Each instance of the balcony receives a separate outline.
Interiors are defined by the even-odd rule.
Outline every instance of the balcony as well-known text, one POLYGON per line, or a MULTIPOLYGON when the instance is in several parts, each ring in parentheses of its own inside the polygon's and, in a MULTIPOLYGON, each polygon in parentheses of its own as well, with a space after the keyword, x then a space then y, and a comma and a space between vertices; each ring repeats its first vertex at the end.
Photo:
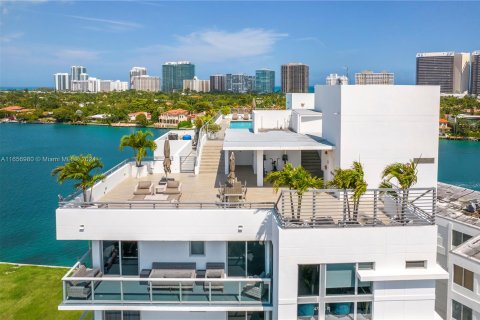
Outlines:
MULTIPOLYGON (((99 273, 95 276, 81 277, 73 276, 74 272, 83 265, 78 261, 62 279, 63 285, 63 307, 70 305, 117 305, 140 304, 198 306, 239 306, 258 307, 260 311, 265 307, 271 306, 271 278, 203 278, 199 277, 191 278, 157 278, 138 276, 105 276, 99 273)), ((94 269, 86 269, 91 273, 94 269)))

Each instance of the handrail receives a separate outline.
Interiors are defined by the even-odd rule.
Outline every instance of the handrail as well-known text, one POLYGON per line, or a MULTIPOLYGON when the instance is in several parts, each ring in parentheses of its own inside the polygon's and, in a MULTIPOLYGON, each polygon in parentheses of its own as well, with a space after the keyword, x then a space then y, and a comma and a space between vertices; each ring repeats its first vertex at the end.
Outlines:
POLYGON ((142 278, 138 276, 133 276, 125 277, 119 276, 121 277, 63 277, 61 281, 102 281, 113 282, 117 281, 132 282, 144 281, 161 282, 183 282, 187 281, 204 282, 258 282, 271 283, 273 279, 269 278, 237 278, 235 277, 217 278, 159 278, 147 277, 149 278, 142 278))
POLYGON ((144 201, 137 201, 133 202, 123 201, 118 201, 116 202, 60 202, 59 204, 60 208, 65 209, 79 208, 86 209, 173 209, 171 208, 180 209, 259 209, 275 209, 275 202, 176 202, 144 201))
POLYGON ((199 131, 196 147, 196 152, 195 167, 199 166, 198 165, 199 158, 201 154, 202 142, 202 140, 206 133, 208 133, 208 126, 212 121, 215 122, 217 121, 220 116, 221 118, 221 113, 219 110, 210 120, 203 124, 199 131))

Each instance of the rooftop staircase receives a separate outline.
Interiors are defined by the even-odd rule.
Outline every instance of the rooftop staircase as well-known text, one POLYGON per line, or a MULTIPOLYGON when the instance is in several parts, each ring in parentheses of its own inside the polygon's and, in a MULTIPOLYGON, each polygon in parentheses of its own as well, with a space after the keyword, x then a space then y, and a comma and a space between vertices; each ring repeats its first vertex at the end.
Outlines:
POLYGON ((323 178, 323 172, 321 166, 321 160, 320 156, 317 151, 313 150, 302 150, 301 153, 301 163, 302 167, 303 167, 314 176, 321 178, 323 178))
POLYGON ((201 158, 200 169, 200 173, 211 173, 224 172, 225 168, 224 152, 222 150, 223 140, 207 140, 203 147, 201 158))

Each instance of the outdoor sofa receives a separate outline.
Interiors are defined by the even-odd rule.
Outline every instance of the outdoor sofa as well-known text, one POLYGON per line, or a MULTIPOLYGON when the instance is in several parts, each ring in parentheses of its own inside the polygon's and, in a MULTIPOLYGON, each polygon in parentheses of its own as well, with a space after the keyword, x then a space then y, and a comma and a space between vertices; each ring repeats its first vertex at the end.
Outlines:
POLYGON ((152 269, 148 278, 187 278, 192 280, 178 281, 152 281, 152 289, 157 289, 176 290, 180 289, 180 283, 182 290, 193 290, 195 285, 196 271, 196 263, 173 263, 167 262, 163 263, 159 262, 153 262, 152 265, 152 269))
MULTIPOLYGON (((67 282, 67 295, 69 299, 75 298, 86 299, 90 294, 92 290, 91 285, 93 281, 75 280, 71 280, 67 282)), ((85 265, 80 265, 70 277, 76 278, 89 277, 97 277, 101 278, 103 274, 98 268, 91 269, 86 267, 85 265)), ((96 281, 95 288, 100 282, 101 281, 96 281)))
MULTIPOLYGON (((225 278, 225 264, 223 263, 206 263, 205 278, 205 280, 210 279, 220 279, 225 278)), ((206 281, 204 283, 204 290, 207 291, 211 288, 211 290, 219 290, 223 291, 224 287, 224 282, 217 281, 209 283, 210 282, 206 281)))
POLYGON ((134 191, 134 195, 150 195, 154 194, 154 186, 152 182, 153 181, 139 181, 136 186, 134 191))

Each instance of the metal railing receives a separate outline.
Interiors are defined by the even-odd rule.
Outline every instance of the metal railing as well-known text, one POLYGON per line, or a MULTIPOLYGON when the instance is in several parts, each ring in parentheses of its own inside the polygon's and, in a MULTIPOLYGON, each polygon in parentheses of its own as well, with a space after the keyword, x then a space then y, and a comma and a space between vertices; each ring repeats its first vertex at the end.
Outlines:
POLYGON ((180 172, 183 173, 190 173, 195 171, 196 156, 192 155, 187 155, 189 156, 181 156, 179 157, 180 163, 180 172))
POLYGON ((115 277, 76 277, 66 276, 62 278, 63 284, 63 303, 110 304, 137 304, 141 303, 168 304, 176 303, 183 304, 208 304, 271 305, 271 278, 162 278, 156 278, 133 276, 125 277, 121 276, 115 277))
POLYGON ((86 209, 227 209, 275 209, 275 202, 165 202, 157 201, 113 202, 77 202, 61 201, 59 204, 59 208, 66 209, 73 209, 77 208, 86 209))
POLYGON ((308 228, 315 227, 391 226, 406 225, 429 225, 435 223, 436 198, 435 188, 412 188, 407 190, 395 189, 369 189, 356 202, 353 196, 353 190, 327 189, 311 190, 299 195, 296 191, 286 190, 282 191, 276 205, 282 227, 304 227, 308 228))
POLYGON ((199 161, 200 161, 202 145, 203 138, 205 137, 208 132, 208 125, 217 121, 222 115, 220 111, 218 113, 207 122, 203 124, 199 131, 198 136, 196 143, 196 149, 195 168, 199 166, 200 165, 199 161))

